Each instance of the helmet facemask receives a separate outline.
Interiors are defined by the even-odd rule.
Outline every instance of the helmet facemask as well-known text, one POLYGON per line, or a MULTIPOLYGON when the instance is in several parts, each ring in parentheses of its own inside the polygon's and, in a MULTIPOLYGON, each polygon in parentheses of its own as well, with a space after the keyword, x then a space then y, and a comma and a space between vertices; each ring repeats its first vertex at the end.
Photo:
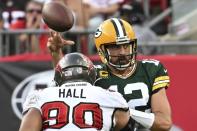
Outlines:
POLYGON ((90 74, 93 72, 89 71, 90 70, 86 67, 83 66, 79 67, 81 66, 77 66, 75 67, 71 67, 63 69, 62 76, 62 82, 67 83, 65 82, 72 81, 84 81, 88 82, 92 84, 94 83, 95 77, 94 79, 95 73, 94 75, 90 74))
POLYGON ((136 50, 137 45, 137 41, 136 39, 132 41, 131 41, 128 43, 119 44, 115 43, 110 44, 102 45, 101 50, 104 57, 108 65, 112 66, 114 68, 120 70, 124 70, 129 67, 133 66, 136 62, 137 48, 136 50), (124 46, 123 48, 130 48, 130 50, 128 54, 124 54, 116 55, 111 54, 108 48, 122 48, 120 47, 118 46, 124 46))

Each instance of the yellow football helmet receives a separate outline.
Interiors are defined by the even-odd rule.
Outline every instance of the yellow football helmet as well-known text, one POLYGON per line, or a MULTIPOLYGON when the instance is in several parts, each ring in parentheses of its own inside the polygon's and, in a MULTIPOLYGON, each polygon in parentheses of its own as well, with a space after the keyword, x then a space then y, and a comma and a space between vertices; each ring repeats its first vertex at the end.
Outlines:
POLYGON ((131 44, 131 53, 129 54, 131 57, 130 64, 129 64, 130 66, 134 64, 136 61, 136 60, 137 40, 133 29, 131 25, 127 22, 124 20, 116 18, 112 18, 103 22, 98 28, 95 33, 95 44, 102 62, 106 64, 109 64, 117 68, 125 67, 127 66, 125 66, 110 64, 110 55, 106 50, 106 45, 114 45, 131 44))

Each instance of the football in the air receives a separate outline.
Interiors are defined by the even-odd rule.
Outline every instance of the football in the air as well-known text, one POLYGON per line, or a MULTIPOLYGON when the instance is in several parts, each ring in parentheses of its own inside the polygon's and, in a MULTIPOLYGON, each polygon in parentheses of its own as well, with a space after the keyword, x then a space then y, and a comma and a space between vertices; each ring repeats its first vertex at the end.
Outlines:
POLYGON ((50 28, 58 32, 63 32, 67 31, 72 28, 72 27, 74 23, 74 17, 71 9, 62 3, 61 3, 57 1, 52 1, 54 2, 51 2, 44 4, 42 11, 42 17, 44 21, 48 26, 50 28))

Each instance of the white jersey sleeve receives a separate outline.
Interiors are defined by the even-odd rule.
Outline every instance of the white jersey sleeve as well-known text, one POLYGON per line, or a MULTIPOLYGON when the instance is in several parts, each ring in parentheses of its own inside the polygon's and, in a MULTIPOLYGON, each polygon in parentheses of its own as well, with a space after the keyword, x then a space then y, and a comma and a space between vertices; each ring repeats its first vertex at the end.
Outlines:
POLYGON ((120 93, 118 92, 111 91, 103 89, 99 87, 92 87, 94 88, 92 89, 97 88, 100 90, 100 93, 95 93, 95 94, 95 96, 98 96, 97 99, 98 100, 100 101, 98 102, 104 104, 102 105, 106 107, 117 108, 123 108, 128 109, 128 105, 126 101, 120 93), (100 94, 98 95, 96 95, 96 94, 100 94))
POLYGON ((25 101, 23 105, 23 113, 24 113, 30 109, 31 108, 35 108, 39 110, 41 113, 40 104, 39 106, 40 96, 40 91, 36 90, 35 90, 31 92, 27 95, 27 96, 25 101))

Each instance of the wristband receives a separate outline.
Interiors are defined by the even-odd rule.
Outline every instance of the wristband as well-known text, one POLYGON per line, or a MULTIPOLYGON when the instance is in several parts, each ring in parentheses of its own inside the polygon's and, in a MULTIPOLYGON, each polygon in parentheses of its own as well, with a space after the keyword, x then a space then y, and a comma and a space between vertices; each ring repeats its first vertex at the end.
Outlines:
POLYGON ((148 113, 140 111, 134 110, 135 109, 130 109, 130 116, 136 121, 146 128, 150 129, 152 126, 154 122, 155 118, 155 117, 154 113, 148 113))

